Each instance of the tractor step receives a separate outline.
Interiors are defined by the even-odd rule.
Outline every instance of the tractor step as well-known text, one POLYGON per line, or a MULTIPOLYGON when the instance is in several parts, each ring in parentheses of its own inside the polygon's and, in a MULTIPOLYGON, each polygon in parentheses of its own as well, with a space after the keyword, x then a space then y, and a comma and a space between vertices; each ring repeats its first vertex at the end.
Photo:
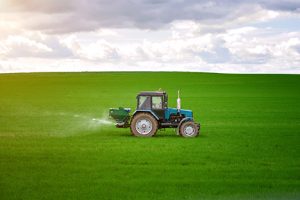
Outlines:
POLYGON ((164 122, 166 123, 162 123, 161 122, 160 127, 165 128, 177 128, 179 123, 178 123, 164 122))

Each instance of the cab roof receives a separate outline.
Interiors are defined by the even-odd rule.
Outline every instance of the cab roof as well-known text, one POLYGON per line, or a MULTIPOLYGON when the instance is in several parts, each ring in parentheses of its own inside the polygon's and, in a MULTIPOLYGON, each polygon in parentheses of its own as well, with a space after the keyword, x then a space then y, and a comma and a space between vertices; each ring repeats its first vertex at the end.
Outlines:
POLYGON ((164 91, 143 91, 139 93, 138 96, 162 96, 166 94, 166 92, 164 91))

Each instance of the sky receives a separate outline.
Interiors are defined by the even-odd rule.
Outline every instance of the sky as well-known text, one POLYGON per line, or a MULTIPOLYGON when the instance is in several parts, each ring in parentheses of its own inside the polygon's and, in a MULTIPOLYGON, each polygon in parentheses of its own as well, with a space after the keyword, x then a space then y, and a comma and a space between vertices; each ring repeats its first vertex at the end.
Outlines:
POLYGON ((204 72, 233 73, 275 73, 300 74, 300 0, 215 0, 211 1, 195 0, 69 0, 0 0, 0 73, 23 72, 78 71, 181 71, 204 72))

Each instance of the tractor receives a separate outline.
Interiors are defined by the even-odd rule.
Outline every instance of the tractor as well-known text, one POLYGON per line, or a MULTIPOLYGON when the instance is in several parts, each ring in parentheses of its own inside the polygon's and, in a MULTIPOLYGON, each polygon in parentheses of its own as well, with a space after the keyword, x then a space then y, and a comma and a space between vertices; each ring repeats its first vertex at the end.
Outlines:
POLYGON ((132 115, 130 115, 131 109, 122 107, 109 109, 109 116, 115 120, 117 128, 131 128, 131 133, 135 136, 146 137, 150 137, 155 135, 158 129, 171 128, 177 128, 177 134, 186 137, 195 137, 199 135, 200 125, 199 123, 194 122, 193 116, 193 112, 191 110, 187 110, 181 109, 181 102, 178 90, 177 108, 168 108, 168 94, 164 91, 146 91, 144 92, 140 92, 137 96, 137 105, 136 109, 132 115))

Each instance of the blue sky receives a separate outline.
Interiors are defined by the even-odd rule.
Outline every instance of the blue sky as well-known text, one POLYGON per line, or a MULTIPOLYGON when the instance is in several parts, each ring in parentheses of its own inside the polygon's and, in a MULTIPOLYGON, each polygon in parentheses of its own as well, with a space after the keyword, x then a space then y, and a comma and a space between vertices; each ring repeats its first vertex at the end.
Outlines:
POLYGON ((292 0, 277 1, 273 0, 231 1, 227 0, 210 1, 194 0, 92 0, 88 1, 80 0, 53 0, 49 1, 31 0, 0 0, 0 73, 21 72, 74 71, 185 71, 235 73, 285 73, 300 74, 300 1, 292 0))
POLYGON ((300 32, 300 17, 298 16, 287 16, 285 17, 272 19, 264 22, 253 23, 252 26, 259 28, 264 28, 269 27, 273 29, 275 31, 287 32, 296 31, 300 32))

